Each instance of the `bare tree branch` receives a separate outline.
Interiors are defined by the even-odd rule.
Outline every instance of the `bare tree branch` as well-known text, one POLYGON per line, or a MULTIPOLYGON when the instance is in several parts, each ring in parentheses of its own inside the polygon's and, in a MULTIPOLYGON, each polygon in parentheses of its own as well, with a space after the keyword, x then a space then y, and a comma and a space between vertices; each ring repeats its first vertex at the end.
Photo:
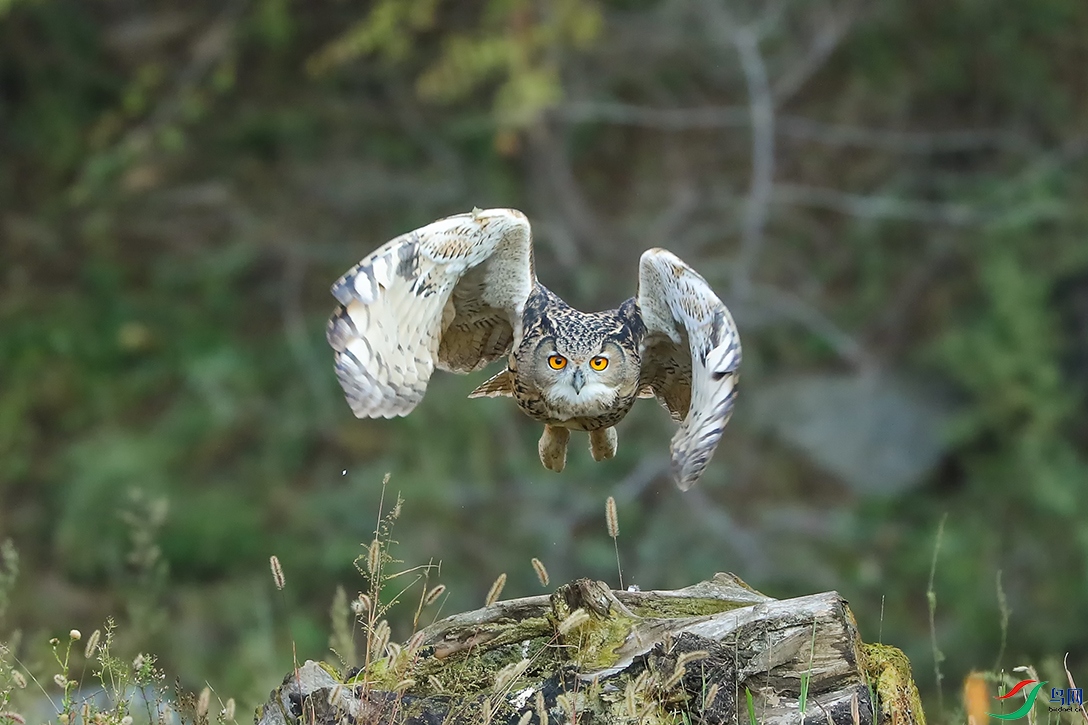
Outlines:
MULTIPOLYGON (((773 192, 775 157, 775 107, 766 65, 759 47, 760 37, 755 25, 740 25, 720 3, 713 0, 706 0, 699 5, 707 19, 707 26, 722 45, 729 43, 735 47, 744 76, 748 98, 748 113, 751 132, 751 167, 748 198, 745 208, 740 251, 732 271, 732 281, 735 293, 742 299, 748 298, 752 278, 764 239, 764 233, 773 192)), ((767 12, 771 15, 777 12, 777 4, 767 12)))
POLYGON ((824 209, 862 218, 879 219, 893 219, 960 226, 976 224, 986 219, 982 214, 968 205, 903 199, 887 196, 868 196, 849 193, 827 188, 787 184, 778 184, 775 190, 774 199, 775 203, 824 209))
POLYGON ((741 248, 732 281, 737 294, 742 298, 747 297, 764 238, 764 233, 773 192, 775 156, 774 135, 774 105, 765 64, 759 48, 759 38, 753 31, 743 27, 736 30, 732 35, 744 73, 748 93, 751 122, 752 165, 749 197, 745 209, 741 248))
POLYGON ((841 359, 863 371, 877 368, 876 360, 855 337, 845 331, 818 309, 794 293, 767 284, 753 283, 750 300, 737 305, 734 311, 739 319, 750 328, 776 320, 784 319, 800 325, 812 334, 826 342, 841 359))
MULTIPOLYGON (((954 153, 992 149, 1027 152, 1035 146, 1028 138, 996 129, 959 129, 933 132, 886 129, 828 123, 792 115, 775 115, 775 131, 780 136, 838 147, 867 148, 897 153, 920 154, 954 153)), ((611 102, 575 102, 559 107, 557 116, 568 123, 599 122, 669 131, 701 129, 741 128, 751 124, 750 110, 741 106, 726 106, 695 108, 658 108, 611 102)))
POLYGON ((821 69, 849 31, 858 15, 858 7, 860 3, 855 1, 848 4, 844 11, 829 10, 825 15, 825 19, 807 51, 792 67, 781 75, 774 84, 773 93, 776 105, 780 107, 793 97, 815 73, 821 69))
MULTIPOLYGON (((534 168, 534 177, 546 182, 549 194, 556 202, 560 210, 561 223, 572 230, 574 234, 552 235, 554 249, 561 264, 569 268, 573 267, 581 258, 580 249, 573 239, 578 239, 585 243, 607 243, 611 236, 597 216, 583 194, 563 144, 556 139, 546 120, 542 120, 529 130, 528 135, 531 161, 534 168)), ((558 224, 560 219, 553 219, 558 224)))

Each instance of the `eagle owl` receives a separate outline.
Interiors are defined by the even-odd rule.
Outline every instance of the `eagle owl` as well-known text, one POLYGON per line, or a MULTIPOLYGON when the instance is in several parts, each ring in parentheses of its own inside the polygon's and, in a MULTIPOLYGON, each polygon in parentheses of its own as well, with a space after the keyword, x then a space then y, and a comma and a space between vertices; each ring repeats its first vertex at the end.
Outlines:
POLYGON ((422 398, 434 368, 467 374, 505 356, 508 366, 473 391, 469 397, 511 396, 525 414, 545 425, 537 450, 545 468, 563 471, 570 430, 588 431, 591 455, 599 461, 615 455, 617 438, 614 426, 625 417, 637 398, 656 397, 680 425, 671 443, 672 476, 683 491, 699 479, 717 445, 733 408, 742 347, 730 313, 699 274, 665 249, 650 249, 640 256, 637 294, 612 310, 586 314, 572 308, 535 279, 530 225, 523 213, 512 209, 476 210, 448 217, 396 238, 377 249, 335 282, 330 290, 340 304, 327 323, 327 340, 335 352, 335 370, 349 404, 357 418, 406 416, 422 398))

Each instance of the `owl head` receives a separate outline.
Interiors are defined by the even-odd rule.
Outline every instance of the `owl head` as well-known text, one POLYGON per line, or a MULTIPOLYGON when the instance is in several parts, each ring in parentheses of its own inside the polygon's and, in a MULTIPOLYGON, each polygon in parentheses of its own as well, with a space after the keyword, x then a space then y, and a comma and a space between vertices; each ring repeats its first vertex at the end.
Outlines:
POLYGON ((597 415, 612 408, 619 399, 633 395, 638 386, 640 371, 638 351, 629 335, 607 324, 598 324, 589 315, 582 315, 580 319, 554 319, 554 329, 536 339, 526 339, 519 353, 519 374, 542 394, 544 398, 559 415, 580 416, 597 415))

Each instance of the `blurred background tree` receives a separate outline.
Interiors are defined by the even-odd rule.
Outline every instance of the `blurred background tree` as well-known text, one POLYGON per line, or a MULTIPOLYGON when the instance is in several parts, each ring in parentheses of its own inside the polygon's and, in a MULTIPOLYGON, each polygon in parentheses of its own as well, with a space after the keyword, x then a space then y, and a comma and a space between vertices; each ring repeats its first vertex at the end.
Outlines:
POLYGON ((1088 80, 1088 5, 1081 0, 1039 0, 1030 4, 921 0, 595 0, 156 1, 0 0, 0 535, 17 543, 23 570, 6 619, 32 660, 32 642, 121 615, 120 647, 158 652, 168 672, 254 704, 282 677, 294 642, 300 657, 325 657, 335 588, 363 588, 352 562, 373 529, 384 471, 405 500, 396 554, 410 564, 441 559, 447 613, 479 605, 496 574, 509 572, 506 596, 539 592, 529 558, 540 557, 555 583, 579 576, 615 579, 614 556, 601 519, 606 496, 618 499, 625 580, 650 588, 676 587, 727 569, 775 597, 835 588, 850 598, 865 637, 900 644, 912 658, 927 702, 938 716, 934 664, 955 684, 971 668, 1044 663, 1071 650, 1071 669, 1088 680, 1088 220, 1088 80), (647 402, 624 422, 618 458, 600 465, 576 448, 562 477, 541 469, 534 449, 539 430, 507 401, 463 399, 487 375, 434 377, 425 402, 406 420, 355 421, 340 396, 323 337, 330 281, 386 238, 471 206, 518 206, 533 219, 540 279, 583 310, 612 307, 633 292, 639 252, 665 245, 698 268, 733 310, 745 341, 744 387, 733 422, 700 486, 682 495, 667 478, 668 416, 647 402), (266 558, 279 555, 289 586, 274 598, 266 558), (931 644, 929 603, 943 663, 931 644))

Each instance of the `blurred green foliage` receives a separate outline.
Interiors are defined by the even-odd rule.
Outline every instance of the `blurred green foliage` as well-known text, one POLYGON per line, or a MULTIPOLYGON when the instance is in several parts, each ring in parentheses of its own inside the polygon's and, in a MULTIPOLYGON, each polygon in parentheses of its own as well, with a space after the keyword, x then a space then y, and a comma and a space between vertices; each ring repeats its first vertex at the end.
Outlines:
POLYGON ((441 559, 447 613, 479 605, 497 573, 508 571, 507 596, 539 592, 529 558, 540 557, 556 583, 578 576, 615 577, 614 551, 604 529, 604 498, 618 498, 624 578, 647 588, 678 587, 727 569, 776 597, 836 587, 851 600, 866 638, 896 643, 910 654, 927 702, 934 692, 925 594, 937 521, 949 513, 936 573, 937 635, 950 681, 993 662, 1001 648, 998 571, 1011 613, 1002 668, 1073 652, 1072 672, 1088 679, 1088 412, 1088 235, 1086 158, 1088 7, 1082 0, 1044 0, 1029 4, 895 0, 841 4, 785 3, 758 27, 779 115, 774 180, 793 195, 774 196, 754 278, 776 293, 740 300, 731 284, 749 182, 748 87, 727 36, 761 9, 729 2, 734 25, 719 28, 698 2, 629 0, 296 2, 272 0, 125 5, 67 0, 0 0, 0 539, 13 538, 22 559, 5 625, 23 630, 22 647, 123 614, 117 652, 157 651, 166 671, 254 704, 279 680, 292 659, 325 655, 333 593, 364 588, 352 563, 373 530, 383 472, 405 499, 396 555, 412 565, 441 559), (907 492, 863 498, 746 421, 744 396, 707 478, 689 495, 674 491, 664 465, 672 423, 646 403, 621 426, 618 459, 597 465, 576 445, 562 477, 542 470, 536 457, 537 427, 502 400, 463 401, 484 376, 435 376, 425 402, 405 420, 356 421, 342 402, 323 339, 328 284, 366 252, 400 232, 471 206, 520 206, 533 218, 541 280, 582 308, 613 306, 632 293, 640 249, 663 243, 696 265, 735 308, 745 342, 745 394, 801 372, 863 368, 828 326, 845 332, 873 365, 929 383, 958 408, 943 464, 907 492), (738 110, 739 122, 633 114, 629 108, 738 110), (288 587, 277 594, 266 569, 269 554, 282 559, 288 587))

